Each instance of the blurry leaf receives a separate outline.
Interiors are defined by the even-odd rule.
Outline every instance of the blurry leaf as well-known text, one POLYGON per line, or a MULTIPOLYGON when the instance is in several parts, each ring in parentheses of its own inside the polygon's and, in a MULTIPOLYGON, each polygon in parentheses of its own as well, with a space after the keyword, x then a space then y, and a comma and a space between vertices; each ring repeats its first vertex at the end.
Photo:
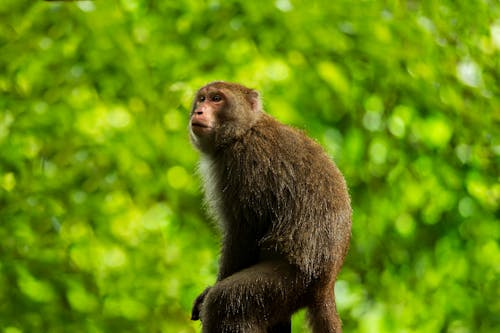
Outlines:
POLYGON ((17 282, 20 289, 27 296, 34 301, 39 302, 49 302, 53 301, 56 295, 50 283, 36 278, 26 272, 20 272, 19 277, 17 282))
POLYGON ((327 62, 323 61, 325 62, 321 62, 317 65, 317 69, 319 76, 334 89, 339 95, 347 94, 349 87, 349 83, 342 69, 336 64, 332 62, 327 62))
MULTIPOLYGON (((200 332, 200 324, 188 320, 193 299, 216 279, 220 237, 204 210, 200 180, 195 173, 197 153, 190 144, 186 126, 193 96, 198 87, 213 80, 237 81, 261 91, 266 111, 285 123, 298 126, 323 145, 345 175, 352 200, 354 215, 351 248, 336 285, 337 302, 345 332, 500 332, 499 238, 498 208, 500 204, 499 163, 500 87, 498 83, 498 53, 500 49, 500 5, 494 1, 321 1, 150 1, 46 1, 0 0, 0 318, 2 332, 200 332)), ((304 310, 293 317, 294 331, 307 331, 304 310)))
POLYGON ((93 312, 96 308, 98 304, 96 298, 92 295, 79 286, 77 286, 74 288, 69 290, 67 294, 68 300, 72 308, 80 312, 86 313, 93 312))

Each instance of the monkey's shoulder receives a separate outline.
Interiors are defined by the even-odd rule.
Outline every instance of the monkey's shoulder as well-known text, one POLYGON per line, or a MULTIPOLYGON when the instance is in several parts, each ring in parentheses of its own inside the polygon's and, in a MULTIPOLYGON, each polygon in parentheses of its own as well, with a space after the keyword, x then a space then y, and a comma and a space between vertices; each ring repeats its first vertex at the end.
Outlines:
POLYGON ((262 157, 264 160, 269 159, 279 160, 295 164, 299 162, 305 163, 305 165, 318 164, 323 164, 331 167, 335 167, 333 163, 327 155, 321 145, 306 134, 305 131, 283 124, 273 118, 269 117, 256 124, 249 132, 247 136, 241 143, 247 150, 250 155, 262 157))

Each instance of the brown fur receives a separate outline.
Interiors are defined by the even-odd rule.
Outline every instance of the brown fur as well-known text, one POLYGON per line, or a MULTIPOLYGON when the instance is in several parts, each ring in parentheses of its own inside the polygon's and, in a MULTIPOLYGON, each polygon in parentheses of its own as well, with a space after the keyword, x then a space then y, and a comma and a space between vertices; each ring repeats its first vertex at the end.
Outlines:
POLYGON ((223 237, 219 271, 217 283, 198 298, 193 308, 193 319, 202 318, 204 332, 289 332, 289 321, 292 314, 302 307, 308 307, 311 326, 314 332, 341 332, 341 323, 335 308, 334 283, 348 249, 351 231, 351 213, 350 200, 343 176, 319 145, 301 132, 280 123, 262 111, 258 93, 241 85, 221 82, 215 82, 200 89, 196 97, 222 94, 223 102, 194 102, 191 121, 197 119, 211 123, 211 129, 198 135, 191 130, 192 141, 202 154, 201 172, 204 178, 207 199, 215 215, 220 221, 223 237))

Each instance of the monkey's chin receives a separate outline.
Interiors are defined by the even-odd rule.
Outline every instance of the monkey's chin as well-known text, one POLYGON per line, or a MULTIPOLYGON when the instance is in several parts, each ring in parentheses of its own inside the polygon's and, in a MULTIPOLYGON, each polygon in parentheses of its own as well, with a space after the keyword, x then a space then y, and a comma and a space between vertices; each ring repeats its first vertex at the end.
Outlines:
POLYGON ((212 133, 213 130, 212 127, 201 125, 200 125, 195 124, 191 125, 191 132, 197 137, 201 139, 208 136, 212 133))
POLYGON ((214 145, 214 141, 212 133, 205 128, 205 129, 201 131, 202 133, 199 131, 195 131, 191 128, 190 134, 190 138, 191 142, 195 148, 201 152, 205 153, 209 153, 214 145))

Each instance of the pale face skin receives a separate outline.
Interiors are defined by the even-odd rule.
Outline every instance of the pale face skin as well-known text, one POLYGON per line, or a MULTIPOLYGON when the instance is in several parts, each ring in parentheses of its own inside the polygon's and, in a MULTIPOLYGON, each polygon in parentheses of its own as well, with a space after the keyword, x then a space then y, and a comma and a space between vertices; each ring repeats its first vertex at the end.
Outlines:
POLYGON ((213 87, 205 87, 200 90, 197 95, 194 103, 190 118, 189 128, 192 141, 197 148, 204 150, 203 148, 208 148, 213 145, 214 136, 218 125, 217 116, 226 104, 226 97, 221 90, 213 87))

